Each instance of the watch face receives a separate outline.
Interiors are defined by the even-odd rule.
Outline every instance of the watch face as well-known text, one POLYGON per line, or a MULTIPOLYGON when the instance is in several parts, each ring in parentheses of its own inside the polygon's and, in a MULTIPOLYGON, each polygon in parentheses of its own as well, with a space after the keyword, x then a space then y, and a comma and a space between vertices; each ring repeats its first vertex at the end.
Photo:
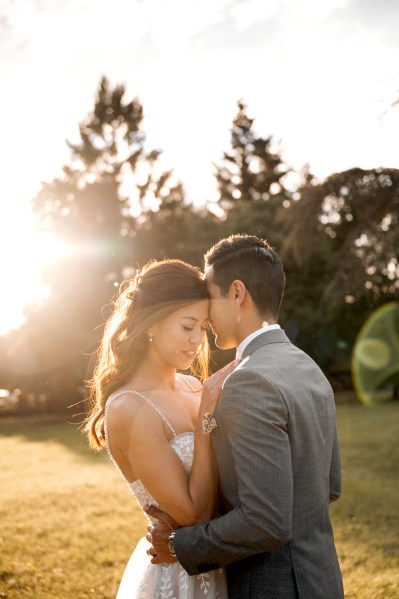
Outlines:
POLYGON ((176 556, 176 553, 174 545, 174 538, 172 537, 173 538, 169 538, 168 543, 168 549, 170 554, 174 556, 176 556))

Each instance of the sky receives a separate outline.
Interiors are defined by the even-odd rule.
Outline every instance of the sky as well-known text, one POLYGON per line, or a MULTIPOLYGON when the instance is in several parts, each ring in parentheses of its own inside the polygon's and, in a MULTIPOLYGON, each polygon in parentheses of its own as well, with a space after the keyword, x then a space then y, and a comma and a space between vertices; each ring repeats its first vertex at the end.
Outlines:
POLYGON ((40 182, 57 176, 70 156, 65 140, 77 140, 78 123, 91 111, 101 76, 106 74, 112 85, 125 84, 127 99, 137 97, 144 106, 143 129, 147 136, 146 150, 161 148, 165 166, 174 168, 176 176, 184 183, 189 199, 199 205, 215 198, 216 189, 211 166, 229 146, 229 132, 239 99, 243 99, 255 120, 254 129, 261 136, 271 135, 279 144, 286 162, 299 171, 307 162, 318 179, 355 166, 365 168, 398 166, 399 106, 391 109, 391 105, 399 96, 399 0, 112 0, 0 0, 0 165, 0 279, 13 289, 0 304, 0 332, 15 323, 25 301, 41 295, 40 264, 58 252, 52 240, 39 240, 34 236, 30 202, 40 187, 40 182))

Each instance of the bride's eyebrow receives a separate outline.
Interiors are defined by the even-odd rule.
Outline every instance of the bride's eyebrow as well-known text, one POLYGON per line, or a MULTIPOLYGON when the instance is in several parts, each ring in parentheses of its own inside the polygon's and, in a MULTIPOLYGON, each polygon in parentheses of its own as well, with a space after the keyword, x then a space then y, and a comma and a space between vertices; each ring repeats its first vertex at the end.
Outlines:
MULTIPOLYGON (((194 322, 199 322, 199 319, 196 318, 192 316, 188 316, 188 315, 186 316, 182 316, 180 317, 181 319, 190 320, 194 322)), ((209 318, 207 318, 203 320, 209 323, 209 318)))

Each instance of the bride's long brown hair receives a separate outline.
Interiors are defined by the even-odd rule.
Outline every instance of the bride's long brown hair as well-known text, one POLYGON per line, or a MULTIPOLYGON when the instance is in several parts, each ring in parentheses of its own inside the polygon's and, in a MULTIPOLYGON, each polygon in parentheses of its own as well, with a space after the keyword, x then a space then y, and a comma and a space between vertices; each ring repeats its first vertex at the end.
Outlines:
MULTIPOLYGON (((132 278, 125 281, 121 286, 119 295, 114 304, 113 312, 106 324, 102 340, 98 352, 96 365, 92 379, 88 382, 90 407, 84 426, 91 448, 100 449, 105 445, 104 428, 104 415, 106 399, 115 391, 127 383, 137 370, 148 349, 149 340, 148 333, 151 326, 167 317, 181 307, 209 298, 209 292, 200 270, 195 267, 180 260, 166 260, 158 262, 154 261, 148 263, 132 278)), ((207 338, 200 347, 192 367, 192 373, 203 379, 207 376, 209 349, 207 338)))

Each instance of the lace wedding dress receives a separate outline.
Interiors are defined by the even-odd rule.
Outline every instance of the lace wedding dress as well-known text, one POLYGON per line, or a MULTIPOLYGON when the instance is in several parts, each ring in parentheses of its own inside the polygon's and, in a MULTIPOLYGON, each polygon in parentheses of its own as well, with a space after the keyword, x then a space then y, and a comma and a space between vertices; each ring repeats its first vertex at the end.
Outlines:
MULTIPOLYGON (((138 543, 127 565, 118 590, 117 599, 227 599, 228 596, 224 570, 220 569, 197 575, 189 576, 179 563, 153 565, 150 558, 145 551, 151 546, 146 539, 142 538, 138 543)), ((113 458, 109 449, 107 430, 107 418, 109 406, 116 398, 125 393, 133 393, 148 403, 160 416, 165 422, 173 434, 170 444, 183 464, 186 471, 190 472, 193 460, 194 440, 194 433, 188 432, 177 435, 169 421, 153 402, 140 393, 133 390, 122 390, 114 393, 108 398, 105 411, 105 434, 108 453, 112 461, 126 482, 141 508, 146 504, 158 505, 156 501, 151 497, 139 480, 129 483, 113 458)), ((157 523, 146 515, 153 525, 157 523)))

